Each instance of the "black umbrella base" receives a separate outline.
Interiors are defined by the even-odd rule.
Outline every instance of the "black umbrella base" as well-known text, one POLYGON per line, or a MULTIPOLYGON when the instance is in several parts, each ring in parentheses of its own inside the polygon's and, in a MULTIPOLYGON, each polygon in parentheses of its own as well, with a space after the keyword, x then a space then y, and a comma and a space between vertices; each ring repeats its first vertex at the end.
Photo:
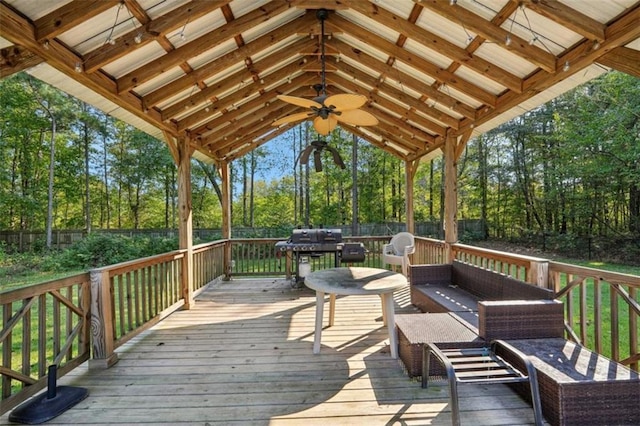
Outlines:
POLYGON ((9 421, 26 424, 38 424, 46 422, 58 416, 87 397, 89 393, 87 389, 78 387, 60 386, 55 389, 55 396, 48 398, 48 393, 46 392, 19 406, 9 415, 9 421))

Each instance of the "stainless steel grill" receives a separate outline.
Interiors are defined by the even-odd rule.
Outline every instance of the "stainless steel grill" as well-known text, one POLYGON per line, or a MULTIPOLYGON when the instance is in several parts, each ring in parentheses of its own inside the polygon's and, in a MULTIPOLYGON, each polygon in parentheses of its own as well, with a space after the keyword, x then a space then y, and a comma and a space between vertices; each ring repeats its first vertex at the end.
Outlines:
POLYGON ((294 229, 289 240, 276 243, 276 249, 281 252, 285 252, 289 251, 295 254, 295 275, 296 282, 301 281, 299 274, 299 265, 301 257, 305 256, 318 257, 328 253, 334 253, 334 266, 337 267, 342 263, 363 262, 366 256, 366 250, 362 243, 346 243, 342 242, 342 231, 339 229, 327 229, 319 228, 317 229, 294 229))

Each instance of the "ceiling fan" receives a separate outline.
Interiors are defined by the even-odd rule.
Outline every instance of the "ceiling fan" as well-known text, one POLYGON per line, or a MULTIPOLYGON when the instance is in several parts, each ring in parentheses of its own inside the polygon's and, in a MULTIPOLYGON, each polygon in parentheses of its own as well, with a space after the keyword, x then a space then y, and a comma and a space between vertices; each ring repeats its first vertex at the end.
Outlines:
POLYGON ((328 145, 327 141, 319 139, 311 142, 301 153, 299 157, 301 164, 308 164, 310 155, 313 151, 314 159, 314 164, 316 172, 322 172, 321 154, 324 149, 330 152, 336 165, 342 169, 345 169, 345 165, 338 151, 333 147, 328 145))
POLYGON ((317 93, 316 98, 308 99, 294 96, 284 95, 276 96, 281 100, 310 110, 303 112, 295 113, 274 121, 274 126, 313 118, 313 126, 319 135, 327 135, 341 122, 355 126, 368 126, 377 125, 378 121, 375 116, 368 112, 360 109, 368 101, 366 96, 354 94, 339 94, 328 96, 326 92, 326 69, 324 37, 324 22, 328 16, 328 10, 320 9, 315 13, 321 24, 321 83, 313 86, 317 93))

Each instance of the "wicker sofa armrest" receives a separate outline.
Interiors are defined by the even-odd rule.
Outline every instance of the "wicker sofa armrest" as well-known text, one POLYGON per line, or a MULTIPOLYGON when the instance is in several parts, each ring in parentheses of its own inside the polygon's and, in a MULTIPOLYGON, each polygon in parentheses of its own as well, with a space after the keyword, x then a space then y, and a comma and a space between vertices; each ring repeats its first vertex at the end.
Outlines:
POLYGON ((563 302, 556 300, 505 300, 503 301, 480 301, 478 305, 479 327, 479 336, 488 341, 495 339, 525 339, 548 338, 564 338, 564 319, 563 302))

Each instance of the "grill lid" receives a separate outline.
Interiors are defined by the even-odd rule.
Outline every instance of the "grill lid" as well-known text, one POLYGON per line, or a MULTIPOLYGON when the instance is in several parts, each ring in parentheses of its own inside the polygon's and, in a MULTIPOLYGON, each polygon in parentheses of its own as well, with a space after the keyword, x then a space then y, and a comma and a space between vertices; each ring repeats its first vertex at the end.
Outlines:
POLYGON ((313 243, 323 244, 324 243, 338 243, 342 242, 342 233, 341 229, 294 229, 290 238, 290 242, 294 244, 313 243))

